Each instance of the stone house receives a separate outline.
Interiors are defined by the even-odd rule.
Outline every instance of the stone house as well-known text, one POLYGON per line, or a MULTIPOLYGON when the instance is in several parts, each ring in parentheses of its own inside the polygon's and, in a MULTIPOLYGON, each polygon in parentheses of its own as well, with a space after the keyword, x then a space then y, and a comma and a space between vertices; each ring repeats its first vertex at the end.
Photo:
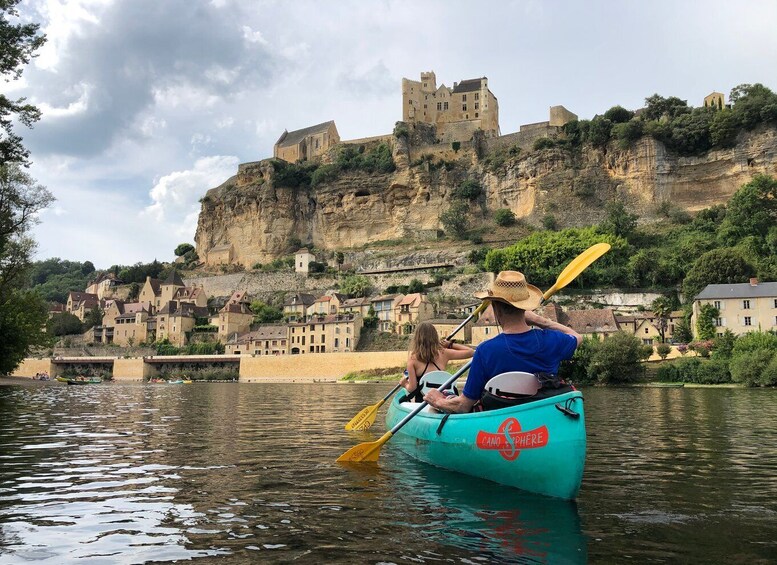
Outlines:
POLYGON ((340 302, 339 313, 345 314, 350 313, 354 313, 359 314, 363 319, 369 315, 369 311, 371 304, 371 299, 366 297, 345 299, 340 302))
POLYGON ((476 130, 482 130, 487 137, 495 137, 500 135, 498 101, 488 87, 487 77, 463 80, 449 88, 444 85, 437 86, 435 72, 421 72, 420 81, 402 78, 402 121, 409 123, 423 123, 436 126, 437 137, 444 142, 469 141, 476 130))
MULTIPOLYGON (((430 319, 432 320, 426 320, 434 326, 441 340, 446 338, 465 320, 461 319, 430 319)), ((467 323, 454 337, 455 340, 465 343, 470 343, 472 339, 472 325, 467 323)))
POLYGON ((249 331, 254 315, 250 308, 250 304, 245 291, 235 291, 225 305, 220 309, 217 322, 219 339, 224 342, 234 334, 242 334, 249 331))
POLYGON ((729 328, 736 336, 758 330, 765 331, 777 331, 777 282, 759 282, 757 278, 752 278, 749 283, 729 284, 715 284, 707 285, 694 299, 693 306, 692 325, 694 336, 697 336, 696 323, 699 317, 700 307, 704 304, 710 304, 718 310, 719 314, 715 321, 716 333, 720 336, 729 328))
POLYGON ((362 317, 357 314, 336 314, 338 315, 316 316, 312 317, 306 322, 295 322, 288 325, 289 342, 288 347, 289 354, 299 354, 337 352, 347 352, 355 350, 359 340, 363 322, 362 317))
POLYGON ((113 272, 104 272, 99 274, 97 278, 86 288, 86 293, 97 295, 99 299, 110 298, 113 294, 113 289, 117 286, 122 283, 113 272))
POLYGON ((210 265, 216 265, 231 264, 234 257, 234 252, 232 244, 228 242, 228 244, 217 245, 209 249, 207 253, 207 263, 210 265))
POLYGON ((309 263, 315 261, 315 255, 309 252, 308 248, 304 248, 299 250, 295 254, 295 272, 305 274, 307 275, 309 271, 309 263))
POLYGON ((329 149, 341 141, 334 121, 328 121, 323 123, 290 132, 285 130, 274 146, 273 157, 292 163, 310 160, 323 154, 329 149))
POLYGON ((377 329, 381 332, 393 332, 395 325, 395 311, 398 304, 405 296, 401 294, 389 294, 376 297, 371 300, 371 304, 373 308, 375 315, 378 319, 377 329))
POLYGON ((483 312, 479 316, 477 321, 471 326, 471 344, 475 346, 501 333, 501 328, 497 323, 492 306, 489 304, 483 312))
POLYGON ((308 315, 309 309, 314 304, 316 300, 313 295, 304 293, 296 293, 287 297, 283 305, 283 311, 284 315, 288 320, 295 321, 304 319, 308 315))
POLYGON ((717 110, 721 110, 726 107, 725 100, 725 94, 718 92, 713 92, 708 95, 704 97, 703 104, 705 108, 710 107, 717 110))
POLYGON ((272 355, 287 355, 288 326, 282 325, 262 325, 258 329, 239 335, 233 336, 225 345, 225 354, 233 354, 272 355))
POLYGON ((405 296, 397 302, 394 308, 394 318, 396 333, 403 335, 408 335, 413 333, 418 323, 419 322, 433 318, 434 314, 434 306, 429 302, 427 294, 417 293, 413 293, 405 296))
MULTIPOLYGON (((114 317, 112 321, 112 326, 107 326, 103 325, 103 343, 113 343, 120 346, 124 346, 135 345, 149 341, 149 313, 145 306, 136 303, 127 305, 125 312, 114 317), (133 307, 141 307, 141 309, 136 309, 133 307)), ((97 337, 95 333, 95 341, 97 337)))
POLYGON ((147 302, 151 304, 152 309, 151 312, 152 314, 159 310, 162 306, 161 297, 161 287, 162 281, 151 277, 147 276, 145 282, 138 295, 138 301, 143 303, 147 302))
POLYGON ((188 333, 197 325, 197 320, 209 317, 207 307, 201 307, 197 306, 193 303, 169 301, 156 313, 156 338, 160 341, 166 339, 172 344, 179 347, 186 345, 188 337, 188 333))
POLYGON ((86 315, 93 309, 101 306, 101 301, 97 295, 98 294, 71 291, 68 295, 66 306, 66 311, 71 313, 78 317, 82 321, 84 321, 86 315))

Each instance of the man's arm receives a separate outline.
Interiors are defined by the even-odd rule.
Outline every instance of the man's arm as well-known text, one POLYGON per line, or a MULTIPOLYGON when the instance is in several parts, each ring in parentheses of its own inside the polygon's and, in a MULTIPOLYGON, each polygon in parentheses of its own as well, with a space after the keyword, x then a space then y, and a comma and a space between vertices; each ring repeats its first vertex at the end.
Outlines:
POLYGON ((582 336, 569 327, 558 323, 543 317, 531 311, 527 310, 525 313, 525 320, 527 324, 538 327, 542 329, 546 329, 555 330, 575 337, 578 347, 582 342, 582 336))
POLYGON ((450 413, 469 413, 476 401, 469 398, 463 395, 453 396, 447 397, 437 389, 432 389, 424 396, 424 400, 428 402, 433 407, 443 412, 450 413))

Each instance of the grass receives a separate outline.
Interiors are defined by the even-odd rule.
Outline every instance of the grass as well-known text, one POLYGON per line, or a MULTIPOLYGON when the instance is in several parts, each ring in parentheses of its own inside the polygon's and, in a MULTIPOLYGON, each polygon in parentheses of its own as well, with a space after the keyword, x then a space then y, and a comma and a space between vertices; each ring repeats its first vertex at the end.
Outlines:
POLYGON ((370 381, 399 381, 406 367, 397 367, 378 369, 373 369, 351 372, 344 376, 341 380, 347 382, 370 381))

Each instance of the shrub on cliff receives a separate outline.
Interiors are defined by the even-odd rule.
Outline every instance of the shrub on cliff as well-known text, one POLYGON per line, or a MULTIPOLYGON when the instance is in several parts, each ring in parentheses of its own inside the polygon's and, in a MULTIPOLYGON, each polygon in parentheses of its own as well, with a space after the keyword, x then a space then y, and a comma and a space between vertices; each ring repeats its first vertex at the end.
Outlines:
POLYGON ((505 227, 510 226, 515 224, 516 220, 515 214, 509 209, 505 208, 499 208, 494 213, 494 220, 497 225, 505 227))
POLYGON ((363 297, 368 295, 371 289, 371 283, 367 277, 356 275, 344 277, 340 283, 339 287, 341 292, 351 297, 363 297))
POLYGON ((469 227, 469 205, 461 200, 455 200, 450 204, 449 208, 440 215, 440 219, 446 233, 456 238, 460 239, 464 238, 469 227))
POLYGON ((452 190, 451 195, 454 198, 472 201, 477 200, 481 195, 483 191, 479 182, 473 179, 466 179, 457 187, 452 190))
POLYGON ((320 184, 334 181, 339 177, 340 171, 339 167, 334 164, 326 164, 318 167, 311 175, 311 186, 315 187, 320 184))

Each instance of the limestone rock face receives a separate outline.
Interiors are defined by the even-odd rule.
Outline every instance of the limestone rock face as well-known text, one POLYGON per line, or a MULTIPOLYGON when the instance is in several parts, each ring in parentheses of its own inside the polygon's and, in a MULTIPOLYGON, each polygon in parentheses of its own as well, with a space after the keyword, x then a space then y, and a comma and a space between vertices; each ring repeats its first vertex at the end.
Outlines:
MULTIPOLYGON (((472 148, 462 147, 453 166, 435 166, 410 160, 424 155, 425 147, 409 147, 405 139, 394 139, 392 150, 397 170, 390 174, 370 174, 355 171, 343 172, 335 180, 312 187, 289 188, 276 185, 270 160, 240 165, 238 174, 204 196, 195 237, 199 256, 209 264, 208 253, 212 248, 231 244, 233 261, 248 267, 288 253, 295 238, 323 249, 347 249, 383 240, 402 239, 409 243, 435 237, 441 226, 438 215, 450 205, 451 191, 466 178, 477 178, 484 188, 484 198, 470 206, 474 218, 487 223, 489 214, 499 208, 508 208, 529 223, 539 225, 546 215, 553 215, 559 226, 592 225, 604 216, 604 204, 613 198, 622 198, 644 219, 651 219, 657 204, 666 201, 692 212, 725 201, 743 184, 759 173, 777 175, 777 129, 767 128, 741 136, 735 148, 711 151, 701 157, 680 157, 666 150, 663 144, 646 136, 625 151, 612 144, 605 151, 588 147, 576 150, 556 148, 521 153, 496 170, 487 170, 475 157, 472 148)), ((439 152, 439 147, 429 146, 428 153, 439 152)))

